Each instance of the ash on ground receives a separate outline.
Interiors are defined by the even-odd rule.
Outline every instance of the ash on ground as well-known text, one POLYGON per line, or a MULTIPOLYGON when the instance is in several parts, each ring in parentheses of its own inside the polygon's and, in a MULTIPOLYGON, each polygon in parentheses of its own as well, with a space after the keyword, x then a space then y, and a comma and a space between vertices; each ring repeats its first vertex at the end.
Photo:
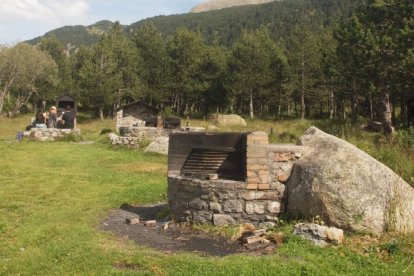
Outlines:
POLYGON ((259 255, 272 253, 275 249, 275 245, 271 244, 252 249, 252 246, 247 246, 243 240, 230 240, 222 237, 212 236, 187 226, 184 226, 162 218, 162 214, 168 213, 168 206, 165 204, 134 206, 124 204, 119 209, 112 211, 106 219, 101 224, 100 228, 105 231, 110 231, 123 238, 135 241, 139 246, 147 246, 159 251, 169 254, 169 253, 184 252, 198 253, 199 255, 216 256, 220 257, 235 254, 248 254, 259 255))

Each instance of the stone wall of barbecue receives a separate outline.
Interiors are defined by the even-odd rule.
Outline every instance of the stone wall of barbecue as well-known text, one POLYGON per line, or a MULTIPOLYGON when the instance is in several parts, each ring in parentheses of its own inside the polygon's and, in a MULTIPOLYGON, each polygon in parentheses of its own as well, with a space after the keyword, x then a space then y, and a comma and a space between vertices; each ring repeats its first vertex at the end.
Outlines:
POLYGON ((270 190, 266 191, 252 190, 247 190, 245 182, 226 180, 204 180, 184 178, 177 176, 170 176, 169 179, 168 191, 169 205, 177 221, 191 221, 199 223, 219 225, 232 224, 244 222, 252 222, 258 225, 265 222, 274 222, 281 211, 281 199, 279 194, 275 191, 270 190))

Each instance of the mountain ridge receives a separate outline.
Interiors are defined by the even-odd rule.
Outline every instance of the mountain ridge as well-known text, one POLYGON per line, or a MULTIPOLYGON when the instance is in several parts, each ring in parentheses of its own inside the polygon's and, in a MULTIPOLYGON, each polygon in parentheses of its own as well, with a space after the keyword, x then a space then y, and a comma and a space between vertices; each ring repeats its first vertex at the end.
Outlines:
MULTIPOLYGON (((200 32, 208 44, 214 44, 226 46, 232 45, 240 36, 243 29, 253 29, 263 26, 267 27, 273 39, 280 40, 289 35, 294 25, 299 22, 304 14, 308 14, 308 21, 315 23, 320 26, 333 26, 340 16, 346 16, 350 14, 359 0, 290 0, 288 1, 274 1, 263 4, 239 6, 197 13, 189 13, 165 16, 158 16, 144 19, 131 24, 122 26, 128 36, 132 36, 138 28, 146 24, 151 24, 157 28, 164 38, 171 37, 179 27, 184 27, 192 31, 200 32)), ((67 51, 72 52, 83 45, 91 46, 98 42, 102 34, 109 30, 116 23, 106 20, 87 26, 66 26, 47 32, 44 36, 40 36, 26 42, 37 45, 44 37, 55 35, 65 46, 67 51)))
MULTIPOLYGON (((276 0, 209 0, 199 4, 192 8, 190 12, 193 13, 205 12, 207 11, 216 10, 238 6, 253 5, 263 4, 275 1, 276 0)), ((281 1, 283 0, 279 0, 277 1, 281 1)))

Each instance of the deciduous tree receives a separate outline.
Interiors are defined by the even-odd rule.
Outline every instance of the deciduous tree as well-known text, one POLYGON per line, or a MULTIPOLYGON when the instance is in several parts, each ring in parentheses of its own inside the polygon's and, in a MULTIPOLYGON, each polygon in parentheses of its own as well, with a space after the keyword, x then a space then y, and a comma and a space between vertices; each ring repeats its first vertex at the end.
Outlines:
POLYGON ((12 47, 3 47, 0 51, 0 112, 2 112, 6 98, 14 102, 10 111, 12 115, 20 114, 20 109, 27 103, 32 95, 39 92, 39 87, 43 87, 43 89, 52 89, 55 84, 57 69, 56 64, 49 55, 41 51, 34 46, 24 43, 20 43, 12 47), (47 87, 43 83, 48 83, 47 87))

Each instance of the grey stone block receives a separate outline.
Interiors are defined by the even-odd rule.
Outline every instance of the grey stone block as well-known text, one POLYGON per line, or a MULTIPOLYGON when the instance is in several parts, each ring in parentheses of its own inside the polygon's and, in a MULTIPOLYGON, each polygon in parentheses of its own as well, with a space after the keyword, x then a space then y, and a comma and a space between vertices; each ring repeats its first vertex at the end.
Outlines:
POLYGON ((215 226, 232 225, 236 224, 235 220, 229 215, 217 214, 213 214, 213 222, 215 226))
POLYGON ((243 204, 241 201, 235 200, 229 200, 225 202, 223 206, 223 210, 226 212, 239 213, 243 212, 243 204))

